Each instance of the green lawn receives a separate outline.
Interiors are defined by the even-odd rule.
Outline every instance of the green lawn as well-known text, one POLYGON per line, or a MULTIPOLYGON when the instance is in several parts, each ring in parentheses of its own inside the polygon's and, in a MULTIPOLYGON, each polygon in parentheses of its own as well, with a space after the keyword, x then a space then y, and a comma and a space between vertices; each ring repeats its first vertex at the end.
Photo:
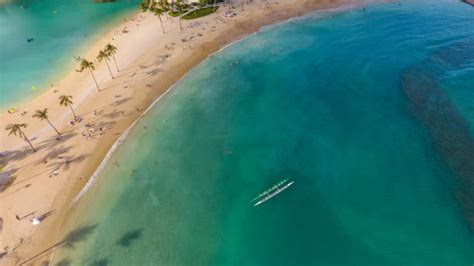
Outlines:
POLYGON ((201 17, 206 16, 217 11, 218 7, 214 8, 215 7, 205 7, 207 8, 202 8, 194 11, 184 16, 183 19, 189 20, 194 19, 201 17))
MULTIPOLYGON (((168 13, 171 17, 178 17, 178 16, 182 14, 178 11, 175 12, 171 11, 168 13)), ((187 11, 183 11, 183 13, 185 12, 187 11)))

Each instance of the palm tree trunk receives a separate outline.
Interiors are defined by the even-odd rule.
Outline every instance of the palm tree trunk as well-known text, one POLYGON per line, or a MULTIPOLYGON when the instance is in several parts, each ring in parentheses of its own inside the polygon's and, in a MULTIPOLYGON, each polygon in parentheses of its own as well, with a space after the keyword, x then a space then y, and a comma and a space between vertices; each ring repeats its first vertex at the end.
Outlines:
POLYGON ((114 77, 112 73, 109 65, 108 62, 107 58, 105 58, 105 61, 108 68, 110 74, 112 78, 113 80, 114 78, 114 77))
POLYGON ((242 1, 241 5, 242 3, 242 13, 244 10, 244 0, 240 0, 242 1))
POLYGON ((29 145, 33 151, 34 152, 36 152, 36 149, 35 149, 30 141, 21 129, 19 129, 24 138, 24 139, 29 145))
POLYGON ((149 4, 148 5, 147 10, 150 10, 153 2, 155 0, 149 0, 149 4))
POLYGON ((112 54, 112 56, 114 60, 116 66, 117 72, 120 72, 118 65, 115 58, 114 54, 112 54))
POLYGON ((49 124, 56 132, 60 137, 61 135, 61 134, 54 126, 49 120, 50 119, 46 119, 46 120, 49 124))
POLYGON ((25 136, 25 139, 33 151, 34 152, 36 152, 36 150, 33 146, 29 139, 25 136))
POLYGON ((71 111, 73 114, 74 119, 78 118, 77 117, 75 112, 74 111, 74 110, 71 105, 67 105, 69 106, 71 111))
POLYGON ((158 17, 160 21, 162 29, 162 32, 165 33, 163 22, 161 16, 161 14, 158 14, 158 17))
POLYGON ((91 68, 89 68, 91 74, 95 82, 98 92, 100 92, 100 89, 96 79, 91 68))

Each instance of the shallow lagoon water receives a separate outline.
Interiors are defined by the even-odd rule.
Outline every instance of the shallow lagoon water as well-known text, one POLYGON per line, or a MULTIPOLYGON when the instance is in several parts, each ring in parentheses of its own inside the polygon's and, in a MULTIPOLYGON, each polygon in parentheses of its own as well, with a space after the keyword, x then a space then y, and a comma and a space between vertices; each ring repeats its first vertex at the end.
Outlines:
POLYGON ((72 72, 75 62, 73 56, 80 56, 87 46, 95 41, 114 23, 125 18, 138 7, 140 0, 119 0, 113 3, 96 4, 91 0, 37 0, 33 1, 27 0, 14 0, 7 4, 0 5, 0 108, 3 109, 12 106, 19 102, 35 96, 49 88, 50 83, 56 83, 61 76, 65 74, 64 69, 72 72), (33 42, 27 42, 31 37, 33 42))
POLYGON ((468 200, 474 191, 463 185, 474 173, 455 167, 471 157, 473 150, 451 158, 443 149, 458 146, 443 143, 438 136, 448 136, 450 141, 458 141, 448 127, 437 127, 449 122, 451 115, 439 116, 439 106, 419 99, 438 99, 436 95, 443 95, 443 101, 456 115, 451 124, 467 130, 467 135, 460 136, 462 143, 471 143, 474 112, 472 108, 474 73, 472 50, 468 48, 474 32, 474 9, 455 0, 432 1, 415 0, 402 3, 379 4, 344 12, 316 13, 307 17, 270 27, 223 50, 195 68, 136 125, 123 145, 119 147, 95 185, 74 207, 63 231, 70 244, 57 249, 55 262, 69 262, 75 265, 95 264, 129 265, 471 265, 474 261, 474 228, 468 200), (295 181, 294 185, 258 207, 254 207, 250 200, 285 177, 295 181), (462 58, 456 61, 439 58, 462 58))

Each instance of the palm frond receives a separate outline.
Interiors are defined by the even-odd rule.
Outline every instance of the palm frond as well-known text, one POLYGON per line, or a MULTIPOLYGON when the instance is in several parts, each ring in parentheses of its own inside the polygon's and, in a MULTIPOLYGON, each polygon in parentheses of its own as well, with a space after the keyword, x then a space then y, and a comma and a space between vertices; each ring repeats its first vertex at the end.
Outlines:
POLYGON ((36 110, 34 115, 31 117, 38 118, 41 120, 47 119, 48 117, 48 113, 47 115, 48 109, 46 108, 42 110, 36 110))
POLYGON ((8 124, 5 129, 5 130, 9 131, 9 134, 7 135, 12 135, 12 134, 16 136, 17 134, 21 137, 24 137, 24 135, 21 129, 22 128, 26 128, 27 126, 26 122, 21 124, 8 124))

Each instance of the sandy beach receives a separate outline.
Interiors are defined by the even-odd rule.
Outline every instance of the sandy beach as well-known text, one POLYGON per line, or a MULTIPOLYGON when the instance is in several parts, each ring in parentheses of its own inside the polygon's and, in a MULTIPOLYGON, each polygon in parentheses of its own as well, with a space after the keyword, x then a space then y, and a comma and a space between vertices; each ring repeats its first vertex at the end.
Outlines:
POLYGON ((102 91, 98 91, 88 70, 80 73, 72 69, 61 80, 53 82, 54 86, 36 98, 16 106, 14 114, 3 112, 0 116, 0 126, 3 130, 10 123, 28 123, 25 133, 31 140, 38 152, 33 153, 26 142, 4 130, 0 131, 0 168, 10 176, 10 182, 0 192, 0 265, 16 265, 21 263, 38 264, 49 260, 51 253, 41 251, 58 241, 62 222, 66 217, 72 201, 85 186, 115 142, 143 113, 150 105, 195 65, 223 47, 247 35, 257 31, 263 26, 294 17, 319 9, 328 9, 343 5, 359 5, 375 1, 347 0, 270 0, 254 2, 244 6, 244 12, 238 4, 234 10, 237 16, 229 18, 222 17, 228 7, 221 7, 215 14, 189 21, 183 20, 183 32, 181 33, 177 18, 163 17, 165 31, 163 35, 158 18, 150 13, 138 13, 113 29, 89 49, 87 54, 77 55, 92 60, 108 42, 119 48, 116 57, 120 72, 111 61, 112 72, 115 78, 111 78, 105 63, 96 62, 95 75, 102 91), (73 108, 82 121, 71 124, 73 117, 69 109, 58 104, 59 95, 73 95, 73 108), (47 122, 32 118, 35 110, 48 108, 50 120, 63 135, 59 138, 47 122), (28 217, 44 217, 39 225, 32 225, 28 217))

